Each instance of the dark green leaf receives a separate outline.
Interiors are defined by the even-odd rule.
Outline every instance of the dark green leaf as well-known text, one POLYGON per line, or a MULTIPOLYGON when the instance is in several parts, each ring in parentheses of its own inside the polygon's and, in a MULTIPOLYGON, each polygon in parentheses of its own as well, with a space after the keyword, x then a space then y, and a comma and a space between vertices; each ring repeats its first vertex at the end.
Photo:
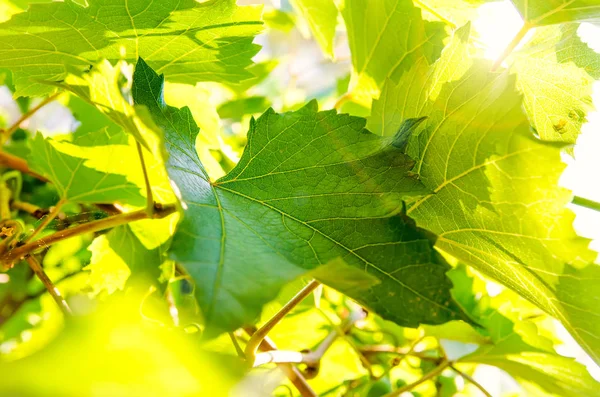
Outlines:
POLYGON ((183 264, 197 283, 197 294, 209 327, 215 330, 231 330, 253 321, 263 304, 274 298, 283 285, 308 271, 337 258, 342 258, 348 265, 356 266, 382 280, 377 287, 353 297, 388 318, 405 325, 416 325, 421 322, 439 323, 462 316, 450 300, 445 272, 449 268, 431 246, 431 242, 402 214, 403 198, 424 193, 421 184, 406 172, 412 167, 411 161, 392 145, 393 138, 379 138, 364 129, 364 120, 332 112, 318 112, 316 101, 300 110, 280 115, 270 110, 251 124, 247 146, 239 163, 229 174, 215 182, 210 181, 196 155, 195 138, 198 132, 188 108, 178 109, 167 106, 162 100, 163 79, 140 60, 135 71, 133 93, 136 103, 146 105, 165 132, 169 156, 168 168, 171 178, 179 188, 185 210, 171 249, 173 259, 183 264))

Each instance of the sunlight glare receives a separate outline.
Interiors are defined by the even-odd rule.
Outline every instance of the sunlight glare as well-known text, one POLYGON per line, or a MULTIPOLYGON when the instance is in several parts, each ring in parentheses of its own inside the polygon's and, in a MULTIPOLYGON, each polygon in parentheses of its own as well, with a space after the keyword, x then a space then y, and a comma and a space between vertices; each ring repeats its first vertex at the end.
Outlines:
MULTIPOLYGON (((496 60, 501 54, 522 27, 523 23, 522 19, 517 11, 510 1, 506 0, 501 2, 496 2, 484 4, 478 9, 478 16, 473 23, 473 26, 478 35, 483 47, 484 55, 485 59, 496 60)), ((531 36, 527 35, 524 39, 521 45, 531 36)))

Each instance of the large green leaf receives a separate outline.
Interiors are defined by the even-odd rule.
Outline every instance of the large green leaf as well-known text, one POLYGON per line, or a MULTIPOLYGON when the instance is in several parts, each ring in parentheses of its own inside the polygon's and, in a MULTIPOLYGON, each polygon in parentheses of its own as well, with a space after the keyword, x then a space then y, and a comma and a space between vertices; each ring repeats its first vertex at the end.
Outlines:
POLYGON ((333 0, 290 0, 293 6, 307 22, 316 41, 327 56, 333 59, 334 53, 334 39, 337 22, 338 11, 333 0))
POLYGON ((435 60, 439 54, 445 34, 442 24, 422 21, 420 9, 414 6, 411 0, 338 0, 338 6, 345 21, 352 58, 353 72, 350 88, 353 99, 365 105, 369 105, 372 98, 377 98, 386 79, 398 80, 419 58, 424 57, 431 61, 435 60))
MULTIPOLYGON (((61 199, 82 203, 108 203, 121 202, 143 207, 145 201, 144 197, 140 194, 140 188, 127 180, 124 176, 101 172, 86 166, 86 158, 74 156, 78 151, 78 146, 65 142, 59 142, 44 138, 41 134, 37 134, 31 142, 31 152, 29 156, 29 164, 31 169, 50 180, 54 185, 59 194, 61 199)), ((105 156, 110 156, 110 150, 106 149, 105 156)), ((143 172, 140 165, 139 173, 143 172)))
POLYGON ((502 369, 521 383, 526 390, 537 396, 600 396, 599 383, 592 378, 584 366, 573 359, 558 355, 554 350, 552 341, 540 333, 540 329, 531 321, 522 320, 523 314, 518 300, 512 298, 513 292, 506 291, 492 298, 479 288, 474 287, 474 279, 466 273, 464 266, 460 266, 449 273, 454 283, 453 294, 460 304, 466 303, 470 307, 468 311, 489 333, 489 342, 484 344, 472 353, 460 358, 457 363, 471 363, 492 365, 502 369), (460 295, 468 299, 464 302, 460 295), (471 300, 475 300, 473 306, 471 300))
POLYGON ((600 323, 597 308, 600 295, 595 285, 600 278, 600 267, 592 264, 597 254, 587 249, 588 241, 577 236, 572 228, 573 214, 564 207, 571 199, 570 192, 557 186, 565 165, 561 161, 561 147, 537 140, 529 130, 529 124, 521 109, 521 99, 516 92, 513 75, 489 73, 490 65, 485 62, 477 62, 464 72, 469 63, 465 40, 458 35, 432 70, 417 67, 405 76, 397 86, 389 83, 381 100, 374 104, 374 115, 370 123, 378 132, 387 134, 398 129, 405 117, 428 116, 423 129, 409 142, 408 153, 417 160, 415 170, 432 193, 410 204, 407 212, 421 226, 438 235, 436 246, 498 280, 559 319, 595 360, 600 361, 600 323), (464 64, 455 63, 451 59, 462 59, 464 64), (412 93, 420 94, 421 98, 410 97, 412 93))
POLYGON ((511 69, 517 75, 517 87, 523 94, 525 108, 531 123, 542 140, 559 141, 574 143, 580 132, 582 124, 586 121, 585 116, 593 109, 591 96, 594 77, 600 74, 600 56, 581 41, 577 34, 577 24, 558 26, 550 26, 537 29, 533 38, 524 48, 514 54, 511 69))
POLYGON ((166 74, 172 81, 192 84, 198 81, 238 82, 254 76, 245 69, 250 64, 259 47, 251 43, 254 36, 261 28, 260 6, 237 7, 234 0, 214 0, 200 4, 193 0, 165 0, 150 2, 143 0, 91 0, 86 8, 71 0, 63 2, 32 5, 27 12, 15 15, 11 20, 0 25, 0 67, 7 67, 13 72, 18 95, 40 95, 50 93, 55 88, 42 86, 41 81, 62 81, 71 66, 83 70, 104 58, 114 62, 120 59, 134 61, 141 55, 156 69, 166 74))
POLYGON ((597 20, 600 19, 600 5, 597 0, 512 0, 512 1, 526 22, 533 26, 538 26, 563 23, 565 22, 597 20))
MULTIPOLYGON (((379 278, 381 285, 351 296, 398 323, 414 326, 421 322, 438 323, 462 316, 449 299, 449 284, 445 276, 448 266, 432 249, 430 240, 402 214, 402 198, 423 194, 423 186, 407 172, 413 164, 396 146, 396 138, 380 138, 364 130, 364 120, 344 115, 336 115, 334 111, 318 112, 316 101, 298 111, 279 115, 270 110, 251 124, 247 146, 239 163, 229 174, 215 182, 210 180, 198 158, 195 145, 198 130, 187 108, 178 109, 167 106, 162 99, 163 79, 140 59, 135 71, 133 93, 136 103, 147 106, 165 133, 169 153, 168 170, 180 193, 185 211, 171 248, 172 258, 183 264, 197 283, 197 295, 208 325, 213 331, 232 330, 255 319, 263 304, 274 298, 283 285, 317 267, 338 258, 379 278)), ((344 291, 344 285, 330 284, 344 291)))

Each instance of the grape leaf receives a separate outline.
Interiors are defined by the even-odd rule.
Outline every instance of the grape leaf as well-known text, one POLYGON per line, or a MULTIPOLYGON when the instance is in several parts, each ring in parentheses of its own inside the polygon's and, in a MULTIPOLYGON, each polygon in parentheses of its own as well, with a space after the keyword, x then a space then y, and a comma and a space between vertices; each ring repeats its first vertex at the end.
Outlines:
POLYGON ((334 56, 334 39, 337 22, 338 11, 333 0, 291 0, 291 4, 296 10, 307 22, 316 41, 322 50, 324 54, 331 58, 334 56))
POLYGON ((54 88, 44 86, 43 81, 62 81, 70 68, 85 69, 102 59, 135 61, 138 56, 144 56, 151 65, 167 75, 171 81, 193 84, 199 81, 236 82, 253 77, 246 69, 259 48, 252 43, 253 37, 261 29, 262 23, 260 19, 261 8, 255 6, 237 7, 234 0, 215 0, 201 4, 193 0, 168 0, 149 2, 145 0, 90 0, 88 6, 84 7, 71 0, 46 4, 33 4, 26 12, 15 15, 11 20, 0 25, 0 67, 10 68, 14 75, 17 96, 43 95, 52 92, 54 88))
POLYGON ((541 139, 552 141, 562 141, 574 144, 586 119, 585 117, 593 108, 591 95, 594 81, 594 74, 600 73, 598 66, 599 56, 577 37, 577 25, 566 26, 550 26, 537 29, 533 38, 524 48, 513 54, 511 68, 517 77, 517 87, 523 94, 525 108, 531 122, 541 139))
POLYGON ((370 105, 371 99, 379 97, 381 87, 387 78, 395 81, 421 57, 426 57, 431 63, 439 56, 439 52, 443 46, 442 41, 445 36, 442 24, 422 21, 420 9, 415 7, 411 0, 338 0, 338 6, 346 24, 353 65, 353 73, 350 87, 353 99, 366 106, 370 105), (407 27, 400 30, 399 26, 407 27))
POLYGON ((485 3, 497 2, 503 0, 428 0, 426 1, 415 1, 415 5, 419 7, 423 10, 423 15, 425 19, 434 21, 447 20, 451 27, 462 26, 470 21, 475 20, 478 15, 478 8, 485 3))
POLYGON ((90 72, 78 74, 69 74, 64 81, 56 84, 58 86, 76 95, 89 103, 105 114, 107 118, 107 127, 114 129, 114 124, 118 125, 125 131, 132 134, 135 138, 139 142, 159 159, 163 158, 162 131, 153 124, 152 119, 143 108, 132 106, 124 95, 131 88, 127 86, 127 79, 122 71, 127 70, 128 66, 125 62, 119 62, 114 66, 104 59, 93 67, 90 72))
POLYGON ((217 111, 220 117, 225 119, 228 118, 238 120, 242 119, 242 116, 262 113, 270 106, 267 97, 257 96, 248 97, 235 99, 220 105, 217 111))
MULTIPOLYGON (((90 285, 96 293, 105 290, 110 294, 119 289, 123 289, 127 280, 131 278, 134 282, 141 278, 145 281, 153 281, 158 280, 160 273, 160 266, 165 258, 164 252, 165 248, 161 243, 153 244, 149 246, 140 239, 130 225, 124 225, 113 229, 105 235, 96 237, 88 249, 93 254, 90 263, 86 268, 90 273, 90 285)), ((147 226, 148 230, 160 230, 160 225, 153 224, 147 226)))
POLYGON ((353 297, 387 317, 402 324, 415 325, 421 322, 438 323, 462 316, 448 297, 450 285, 444 275, 449 266, 432 250, 431 242, 402 214, 403 198, 424 193, 421 184, 406 172, 413 164, 393 144, 394 138, 379 138, 364 129, 364 120, 333 112, 318 112, 315 101, 298 111, 279 115, 270 110, 251 123, 247 146, 239 163, 229 174, 215 182, 210 181, 196 153, 195 140, 198 130, 187 108, 178 109, 167 106, 162 99, 163 78, 139 60, 134 76, 133 96, 135 101, 148 107, 158 125, 164 129, 169 156, 168 171, 181 194, 184 217, 174 238, 171 251, 172 258, 184 265, 197 284, 197 295, 209 328, 215 331, 231 330, 253 321, 264 304, 274 298, 284 284, 323 264, 340 257, 349 265, 358 267, 382 280, 378 286, 353 297))
MULTIPOLYGON (((99 172, 85 165, 86 159, 73 156, 63 151, 77 152, 77 146, 66 142, 58 142, 51 139, 45 139, 41 134, 37 134, 30 143, 31 151, 28 161, 31 169, 51 181, 62 199, 80 203, 108 203, 121 202, 137 206, 143 206, 146 200, 140 193, 139 187, 128 181, 124 176, 99 172)), ((110 151, 107 150, 105 156, 110 157, 110 151)))
POLYGON ((582 41, 578 34, 579 24, 566 24, 561 26, 560 33, 560 37, 556 45, 556 52, 557 60, 562 63, 572 62, 579 67, 586 71, 595 80, 600 79, 600 54, 591 49, 588 44, 582 41))
MULTIPOLYGON (((479 347, 476 351, 457 360, 458 363, 471 363, 492 365, 502 369, 512 376, 534 395, 579 396, 599 396, 598 383, 590 375, 584 366, 573 359, 561 356, 554 351, 552 341, 541 334, 534 323, 519 319, 520 307, 506 295, 508 291, 492 298, 478 291, 476 305, 468 311, 489 333, 491 342, 479 347)), ((467 274, 463 265, 448 272, 455 286, 452 291, 454 297, 462 304, 462 300, 457 293, 472 299, 476 294, 473 288, 473 278, 467 274)), ((464 323, 465 328, 470 326, 464 323)))
POLYGON ((477 62, 464 72, 468 57, 465 38, 455 37, 454 43, 445 51, 433 70, 415 70, 405 75, 398 85, 391 83, 384 90, 387 94, 374 104, 374 118, 369 124, 386 134, 398 128, 404 118, 428 116, 421 130, 409 142, 407 152, 418 161, 414 170, 433 193, 410 204, 407 212, 419 225, 438 235, 436 247, 473 266, 517 292, 558 319, 596 361, 600 363, 600 325, 596 308, 600 295, 594 285, 600 277, 600 267, 592 264, 597 254, 587 249, 588 241, 577 236, 572 227, 573 213, 564 207, 571 199, 570 192, 557 186, 565 165, 561 162, 561 147, 555 144, 541 142, 531 135, 526 117, 521 111, 521 100, 515 91, 514 75, 489 73, 490 65, 483 61, 477 62), (410 105, 403 110, 398 109, 407 99, 411 98, 410 105), (452 82, 444 84, 436 77, 444 77, 452 82), (463 59, 463 65, 454 63, 451 59, 463 59), (422 98, 409 97, 414 92, 422 98))
POLYGON ((564 23, 564 22, 581 21, 588 21, 600 19, 600 4, 595 0, 511 0, 525 21, 532 26, 539 26, 564 23))

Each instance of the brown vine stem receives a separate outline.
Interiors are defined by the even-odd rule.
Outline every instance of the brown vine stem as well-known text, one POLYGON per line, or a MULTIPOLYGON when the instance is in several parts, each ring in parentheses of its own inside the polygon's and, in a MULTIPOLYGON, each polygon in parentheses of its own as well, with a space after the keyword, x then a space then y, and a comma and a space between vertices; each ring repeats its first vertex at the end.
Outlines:
POLYGON ((49 223, 57 217, 60 211, 66 202, 66 200, 62 199, 58 201, 58 202, 50 212, 43 220, 40 224, 24 242, 27 243, 29 242, 42 231, 47 227, 49 223))
POLYGON ((32 270, 40 280, 59 307, 63 312, 63 313, 68 315, 72 314, 71 310, 64 298, 62 296, 57 288, 46 274, 41 265, 38 261, 34 256, 28 256, 26 260, 32 270))
POLYGON ((152 216, 154 209, 154 203, 152 190, 147 169, 145 162, 143 153, 143 149, 140 143, 136 140, 136 146, 142 169, 146 188, 147 204, 146 208, 149 216, 152 216))
POLYGON ((11 209, 22 211, 28 213, 34 217, 40 219, 49 213, 48 211, 36 205, 26 202, 15 200, 11 203, 11 209))
POLYGON ((443 360, 440 365, 430 372, 426 374, 418 380, 412 383, 400 388, 385 395, 382 397, 395 397, 399 396, 403 393, 411 390, 428 380, 431 379, 440 374, 447 368, 452 364, 448 360, 443 360))
POLYGON ((534 25, 529 22, 525 22, 522 27, 513 39, 508 45, 503 52, 499 57, 494 63, 491 69, 492 71, 496 71, 500 67, 504 61, 515 49, 521 42, 525 36, 534 26, 534 25))
POLYGON ((15 248, 1 255, 0 256, 0 263, 10 264, 25 257, 40 248, 49 246, 63 240, 82 234, 95 232, 111 228, 139 220, 152 218, 157 219, 165 217, 175 212, 177 209, 175 205, 167 205, 163 207, 157 206, 154 214, 151 218, 145 209, 113 216, 99 220, 90 222, 57 232, 51 235, 25 244, 15 248))
POLYGON ((38 111, 45 106, 56 99, 62 92, 58 92, 52 95, 51 95, 42 101, 37 105, 24 114, 10 127, 2 132, 2 143, 6 142, 11 136, 19 127, 22 123, 34 115, 38 111))
POLYGON ((48 179, 36 173, 30 169, 26 161, 18 157, 0 150, 0 165, 13 169, 32 176, 44 182, 49 182, 48 179))
POLYGON ((316 289, 320 284, 317 280, 312 280, 289 301, 271 318, 259 329, 251 337, 245 349, 245 355, 250 366, 253 365, 258 348, 263 340, 272 329, 277 324, 296 306, 316 289))
POLYGON ((492 397, 492 395, 479 383, 472 377, 469 375, 458 369, 453 365, 452 364, 448 366, 462 377, 472 384, 477 388, 487 397, 492 397))

